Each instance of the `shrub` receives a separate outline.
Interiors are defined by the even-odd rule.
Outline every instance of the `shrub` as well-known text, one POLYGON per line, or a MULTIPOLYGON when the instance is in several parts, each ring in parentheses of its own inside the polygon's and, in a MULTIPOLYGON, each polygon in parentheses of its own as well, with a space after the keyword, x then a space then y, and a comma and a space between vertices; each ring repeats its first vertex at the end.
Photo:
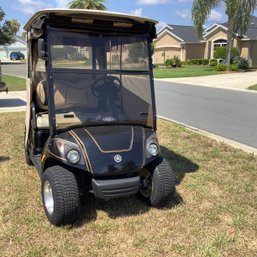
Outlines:
POLYGON ((211 59, 210 62, 210 66, 212 67, 217 66, 218 63, 216 59, 211 59))
POLYGON ((240 54, 238 48, 234 47, 231 49, 231 58, 234 59, 234 58, 239 57, 240 54))
POLYGON ((174 66, 176 67, 181 67, 182 66, 182 62, 181 61, 178 57, 179 56, 174 56, 172 59, 172 63, 173 65, 172 66, 176 65, 174 66))
POLYGON ((245 58, 241 57, 237 59, 238 63, 238 68, 241 69, 245 70, 249 69, 249 61, 245 58))
POLYGON ((202 64, 204 65, 208 65, 209 63, 209 59, 202 59, 202 64))
POLYGON ((168 66, 172 66, 171 61, 171 59, 167 59, 164 63, 164 65, 168 67, 168 66))
POLYGON ((234 63, 236 64, 231 64, 230 66, 230 70, 232 71, 236 71, 240 68, 238 68, 238 64, 234 63))
POLYGON ((224 64, 219 64, 214 68, 218 71, 225 71, 226 69, 226 65, 224 64))
POLYGON ((174 58, 168 59, 165 61, 165 66, 177 67, 181 67, 182 65, 182 63, 180 59, 176 56, 172 57, 174 58))
POLYGON ((226 52, 226 47, 220 47, 216 48, 216 50, 214 56, 216 59, 224 59, 226 58, 226 54, 227 50, 226 52))
POLYGON ((153 68, 158 68, 160 66, 157 64, 153 64, 153 68))
POLYGON ((193 65, 197 65, 198 63, 198 59, 191 59, 191 62, 193 65))
MULTIPOLYGON (((226 59, 227 51, 226 47, 218 47, 215 52, 214 57, 217 59, 226 59)), ((234 46, 231 50, 231 63, 232 63, 234 59, 240 55, 239 52, 239 50, 235 47, 234 46)))
POLYGON ((187 61, 182 61, 182 64, 185 65, 192 65, 192 64, 191 60, 185 60, 187 61))
POLYGON ((209 64, 209 60, 207 59, 192 59, 190 60, 191 64, 196 65, 208 65, 209 64))

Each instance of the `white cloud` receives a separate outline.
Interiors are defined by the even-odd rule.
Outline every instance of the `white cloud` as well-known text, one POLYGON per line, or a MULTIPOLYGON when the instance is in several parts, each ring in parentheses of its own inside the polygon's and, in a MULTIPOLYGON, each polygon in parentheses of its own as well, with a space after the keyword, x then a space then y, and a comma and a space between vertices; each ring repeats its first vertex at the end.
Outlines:
POLYGON ((162 4, 170 2, 170 0, 137 0, 137 4, 144 5, 153 5, 162 4))
POLYGON ((142 11, 143 9, 142 8, 138 8, 138 9, 130 11, 131 14, 138 16, 142 16, 142 11))
POLYGON ((208 22, 219 22, 221 21, 223 16, 222 15, 220 12, 213 10, 212 10, 210 15, 208 19, 208 22))
POLYGON ((59 8, 67 8, 67 4, 72 0, 55 0, 56 3, 56 7, 59 8))
POLYGON ((186 19, 190 19, 191 17, 191 11, 188 9, 184 9, 182 10, 178 10, 174 13, 181 18, 186 19))
POLYGON ((24 13, 29 15, 33 14, 37 11, 41 9, 54 7, 52 5, 44 3, 43 1, 39 0, 33 1, 35 0, 18 0, 18 2, 16 6, 13 7, 17 10, 19 10, 24 13))

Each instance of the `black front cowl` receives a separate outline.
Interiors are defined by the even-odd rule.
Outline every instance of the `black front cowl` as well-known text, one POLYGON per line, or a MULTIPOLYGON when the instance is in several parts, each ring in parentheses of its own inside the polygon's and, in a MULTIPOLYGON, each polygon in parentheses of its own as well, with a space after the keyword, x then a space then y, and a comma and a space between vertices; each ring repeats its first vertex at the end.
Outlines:
POLYGON ((127 173, 133 173, 139 171, 144 166, 145 158, 145 129, 139 126, 99 126, 97 127, 91 127, 75 129, 71 130, 70 133, 76 140, 79 144, 83 156, 86 161, 87 170, 91 172, 95 176, 105 176, 122 174, 127 173))

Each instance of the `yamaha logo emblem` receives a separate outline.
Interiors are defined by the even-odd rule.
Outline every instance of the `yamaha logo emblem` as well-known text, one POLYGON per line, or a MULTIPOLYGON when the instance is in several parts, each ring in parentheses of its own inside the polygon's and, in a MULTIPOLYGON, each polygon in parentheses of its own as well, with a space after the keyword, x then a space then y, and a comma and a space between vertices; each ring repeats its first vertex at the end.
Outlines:
POLYGON ((116 163, 120 163, 122 160, 122 159, 121 155, 118 154, 114 156, 114 160, 116 163))

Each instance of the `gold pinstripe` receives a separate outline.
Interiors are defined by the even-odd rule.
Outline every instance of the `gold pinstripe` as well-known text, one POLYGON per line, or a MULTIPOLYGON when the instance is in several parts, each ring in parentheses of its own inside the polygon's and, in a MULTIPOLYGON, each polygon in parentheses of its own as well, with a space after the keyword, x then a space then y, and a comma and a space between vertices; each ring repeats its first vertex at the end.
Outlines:
POLYGON ((80 145, 82 150, 82 154, 84 158, 85 162, 87 166, 87 168, 92 174, 93 172, 92 165, 91 165, 87 152, 86 148, 84 144, 80 139, 77 134, 73 131, 72 130, 68 132, 71 134, 71 135, 75 140, 78 144, 79 145, 80 145))

